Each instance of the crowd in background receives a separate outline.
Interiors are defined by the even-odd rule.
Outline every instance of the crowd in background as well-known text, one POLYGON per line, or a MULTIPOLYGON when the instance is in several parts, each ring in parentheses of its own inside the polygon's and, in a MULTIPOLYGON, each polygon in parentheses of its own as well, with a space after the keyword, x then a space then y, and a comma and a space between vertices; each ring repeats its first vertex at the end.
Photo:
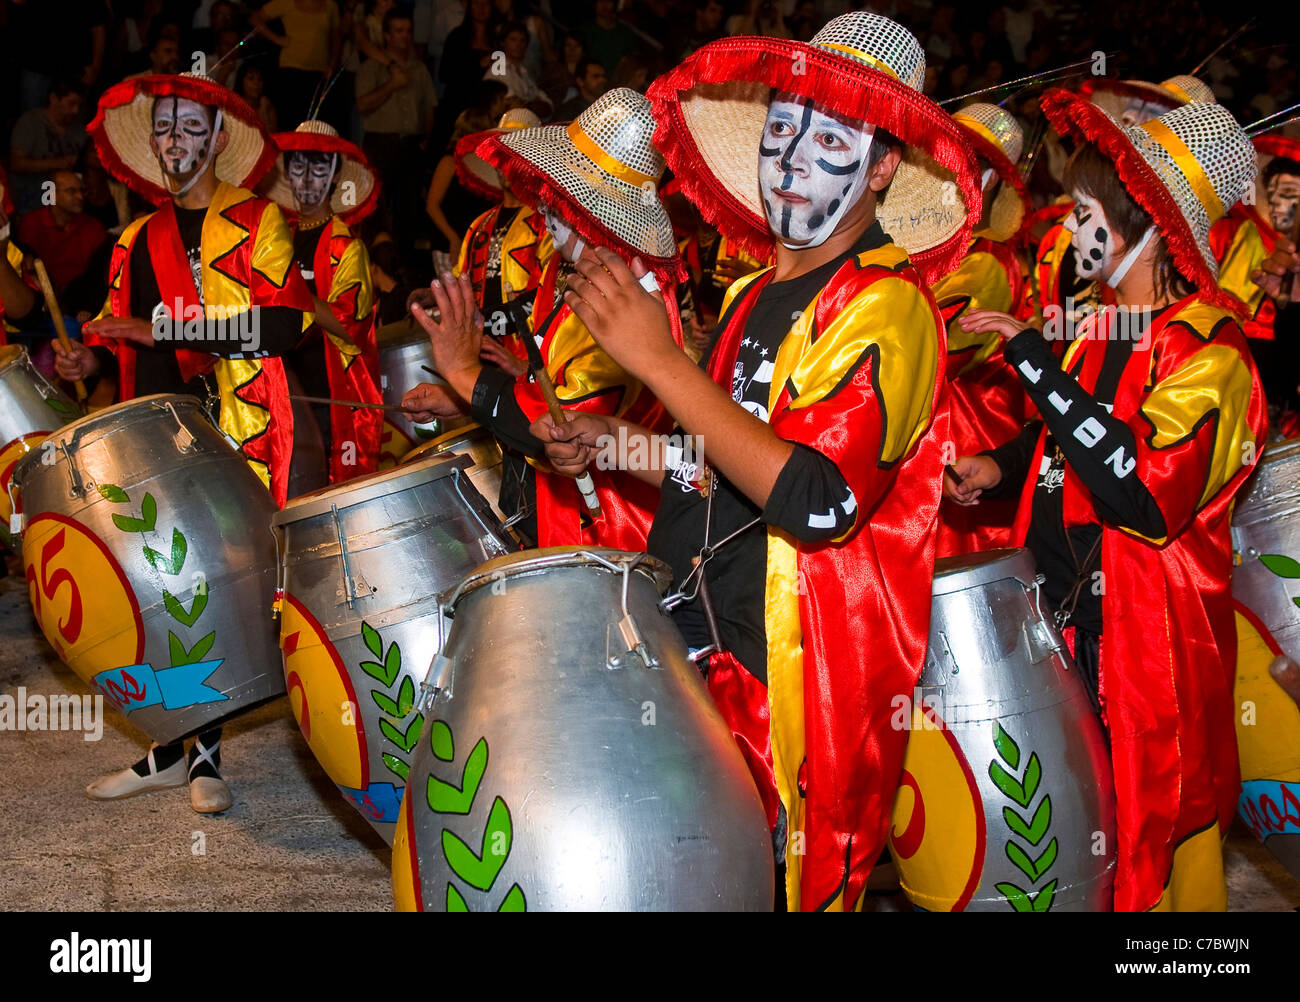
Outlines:
MULTIPOLYGON (((292 129, 309 116, 320 117, 361 145, 384 181, 383 206, 364 226, 382 309, 399 312, 407 289, 427 281, 441 255, 455 256, 468 223, 488 207, 457 182, 450 152, 460 137, 490 127, 508 107, 529 107, 545 121, 570 121, 611 86, 644 90, 655 77, 710 40, 748 33, 808 40, 827 19, 855 6, 842 0, 531 0, 269 0, 244 4, 218 0, 0 0, 0 85, 9 98, 0 105, 0 138, 15 215, 10 238, 46 260, 65 313, 85 320, 102 305, 112 238, 132 217, 150 208, 111 179, 85 134, 100 94, 115 82, 140 73, 203 71, 239 92, 271 131, 292 129)), ((1004 4, 959 5, 925 0, 892 0, 859 8, 876 10, 911 28, 927 48, 926 94, 943 101, 1105 52, 1108 74, 1155 81, 1195 70, 1243 124, 1292 105, 1298 92, 1293 43, 1263 16, 1233 38, 1245 15, 1228 3, 1098 2, 1011 0, 1004 4)), ((1034 136, 1040 88, 1013 93, 1006 100, 1034 136)), ((1041 205, 1060 194, 1046 163, 1029 177, 1030 191, 1041 205)))

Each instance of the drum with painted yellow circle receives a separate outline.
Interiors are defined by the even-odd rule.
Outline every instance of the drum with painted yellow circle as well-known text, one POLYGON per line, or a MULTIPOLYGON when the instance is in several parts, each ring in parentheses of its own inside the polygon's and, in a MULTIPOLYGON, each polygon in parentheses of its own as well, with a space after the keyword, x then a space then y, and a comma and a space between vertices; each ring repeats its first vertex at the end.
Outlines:
POLYGON ((10 488, 14 470, 19 460, 33 450, 51 432, 79 416, 80 412, 72 400, 47 380, 32 363, 26 349, 18 345, 0 346, 0 541, 10 544, 10 520, 13 510, 10 488))
POLYGON ((949 911, 1106 911, 1112 908, 1116 853, 1113 779, 1106 742, 1079 673, 1053 622, 1044 614, 1033 559, 1025 549, 1008 549, 941 559, 936 562, 928 653, 917 689, 895 702, 895 725, 910 730, 903 777, 893 810, 890 845, 906 895, 919 909, 949 911))
POLYGON ((1269 446, 1236 507, 1231 528, 1236 562, 1232 582, 1238 643, 1235 695, 1235 720, 1242 780, 1238 814, 1252 834, 1300 880, 1300 708, 1269 673, 1270 662, 1283 655, 1300 661, 1300 438, 1269 446))

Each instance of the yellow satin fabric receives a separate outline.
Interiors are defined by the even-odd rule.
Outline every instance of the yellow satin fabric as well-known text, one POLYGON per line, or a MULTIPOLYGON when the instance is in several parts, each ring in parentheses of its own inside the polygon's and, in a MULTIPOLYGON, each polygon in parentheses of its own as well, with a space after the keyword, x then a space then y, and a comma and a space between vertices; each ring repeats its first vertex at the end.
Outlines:
POLYGON ((1218 284, 1223 289, 1234 294, 1247 305, 1251 316, 1257 313, 1265 297, 1265 291, 1249 279, 1268 255, 1257 226, 1253 220, 1247 219, 1237 227, 1232 240, 1219 266, 1218 284))
MULTIPOLYGON (((331 264, 334 269, 328 299, 331 306, 337 303, 353 288, 358 289, 352 319, 357 322, 365 321, 373 313, 374 297, 368 252, 361 239, 352 238, 350 228, 336 216, 330 222, 332 237, 343 236, 351 238, 342 255, 336 262, 331 255, 331 264)), ((361 354, 360 348, 327 332, 326 336, 338 351, 345 357, 344 364, 361 354)))
POLYGON ((956 269, 933 286, 932 291, 941 311, 948 305, 964 297, 968 304, 950 320, 947 327, 949 353, 954 354, 975 348, 958 373, 963 374, 986 362, 1000 348, 1002 337, 996 332, 977 333, 964 331, 958 321, 968 310, 989 309, 1006 313, 1012 308, 1011 287, 1006 274, 996 257, 986 252, 967 253, 956 269))
POLYGON ((1149 910, 1153 912, 1222 912, 1227 910, 1227 890, 1222 848, 1223 838, 1216 823, 1183 841, 1175 849, 1170 877, 1158 902, 1149 910))

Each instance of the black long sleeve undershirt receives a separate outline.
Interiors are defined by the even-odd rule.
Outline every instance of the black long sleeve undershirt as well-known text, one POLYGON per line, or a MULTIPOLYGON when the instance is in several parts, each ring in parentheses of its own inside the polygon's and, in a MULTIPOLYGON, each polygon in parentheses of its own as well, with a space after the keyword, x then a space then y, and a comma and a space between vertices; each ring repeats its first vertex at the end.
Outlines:
POLYGON ((544 444, 528 431, 531 423, 521 409, 514 395, 514 378, 504 371, 494 366, 484 365, 481 370, 470 400, 471 414, 480 424, 489 429, 499 440, 530 458, 539 459, 544 456, 544 444))
MULTIPOLYGON (((1031 327, 1021 332, 1005 344, 1004 359, 1016 370, 1070 466, 1092 496, 1096 512, 1105 521, 1157 540, 1168 535, 1164 517, 1151 494, 1136 474, 1136 437, 1126 423, 1112 416, 1105 406, 1082 388, 1074 377, 1062 370, 1048 342, 1031 327)), ((1107 350, 1115 350, 1120 344, 1107 344, 1107 350)))

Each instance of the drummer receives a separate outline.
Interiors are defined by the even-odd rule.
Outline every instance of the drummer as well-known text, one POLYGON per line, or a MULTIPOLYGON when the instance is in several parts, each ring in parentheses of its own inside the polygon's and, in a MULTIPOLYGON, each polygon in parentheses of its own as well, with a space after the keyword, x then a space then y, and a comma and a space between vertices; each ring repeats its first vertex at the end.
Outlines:
MULTIPOLYGON (((528 327, 560 399, 583 412, 623 416, 668 430, 669 425, 652 393, 600 348, 564 296, 583 248, 606 247, 626 262, 638 257, 649 263, 645 283, 667 299, 671 341, 680 349, 683 337, 676 307, 676 283, 685 279, 669 218, 655 188, 665 163, 650 141, 656 125, 645 97, 626 87, 606 92, 573 123, 507 132, 481 143, 477 152, 502 173, 516 197, 542 215, 558 252, 547 258, 532 306, 528 327)), ((543 463, 543 443, 530 432, 529 423, 547 409, 538 385, 481 362, 482 320, 474 321, 474 292, 468 276, 447 275, 432 285, 439 304, 450 295, 470 310, 464 326, 448 318, 438 321, 417 305, 411 312, 430 335, 437 370, 448 386, 420 385, 402 401, 423 411, 412 416, 417 421, 469 412, 504 443, 543 463)), ((536 538, 540 546, 592 544, 642 551, 657 498, 654 488, 625 471, 596 469, 591 473, 602 513, 593 521, 573 479, 536 467, 536 538)))
MULTIPOLYGON (((314 310, 312 295, 294 264, 291 234, 278 207, 247 190, 262 179, 275 154, 254 110, 232 92, 203 76, 144 75, 107 89, 91 129, 104 165, 128 186, 161 204, 158 211, 129 223, 115 246, 110 266, 110 294, 102 314, 82 329, 88 344, 55 345, 57 371, 64 380, 110 378, 117 382, 119 400, 160 393, 185 393, 220 401, 219 426, 236 441, 279 505, 284 503, 293 436, 284 368, 278 357, 298 344, 314 310), (188 315, 197 319, 182 336, 168 318, 188 315)), ((220 773, 220 728, 197 736, 186 763, 182 742, 155 747, 135 766, 92 782, 86 792, 93 799, 115 799, 188 782, 192 807, 202 814, 228 809, 233 799, 220 773)))
MULTIPOLYGON (((314 119, 301 123, 294 132, 274 134, 273 139, 280 152, 261 190, 282 209, 293 233, 295 259, 304 278, 346 333, 347 339, 313 324, 304 340, 284 360, 298 378, 305 396, 382 405, 375 326, 375 302, 368 250, 352 230, 377 207, 380 187, 376 174, 358 147, 340 137, 330 124, 314 119)), ((333 484, 377 471, 383 421, 382 410, 316 403, 310 406, 328 457, 328 479, 333 484)))
POLYGON ((1266 432, 1265 397, 1239 323, 1242 304, 1219 287, 1207 235, 1212 224, 1253 184, 1257 168, 1251 142, 1226 110, 1213 103, 1189 104, 1125 129, 1096 106, 1062 90, 1051 90, 1041 104, 1053 126, 1079 143, 1063 178, 1075 201, 1074 246, 1123 308, 1091 315, 1075 333, 1062 362, 1042 333, 1003 313, 973 310, 961 321, 968 331, 1002 335, 1005 355, 1043 418, 990 452, 958 458, 944 491, 957 504, 976 504, 985 492, 1008 491, 1020 497, 1014 538, 1032 550, 1085 679, 1099 700, 1112 745, 1117 801, 1118 864, 1114 906, 1119 910, 1224 910, 1227 896, 1221 846, 1236 807, 1240 779, 1234 731, 1233 670, 1236 644, 1229 582, 1232 566, 1228 513, 1263 446, 1266 432))
MULTIPOLYGON (((662 307, 621 261, 603 251, 585 254, 566 298, 605 350, 653 390, 687 433, 703 436, 706 470, 685 469, 666 448, 646 480, 663 486, 649 547, 672 565, 678 587, 694 595, 693 558, 709 557, 698 599, 681 607, 674 617, 693 648, 722 647, 708 658, 709 689, 745 753, 767 809, 790 909, 850 910, 860 907, 867 877, 883 849, 908 737, 888 720, 892 698, 912 692, 925 658, 947 415, 941 407, 945 334, 927 283, 957 265, 975 221, 961 204, 978 205, 974 159, 950 118, 920 93, 925 64, 923 48, 905 28, 875 13, 852 13, 833 19, 808 43, 742 37, 707 45, 650 87, 670 166, 706 219, 762 257, 774 246, 776 266, 738 280, 729 292, 705 372, 675 357, 662 307), (933 156, 957 171, 945 188, 933 156), (754 144, 752 159, 734 152, 738 137, 754 144), (910 208, 894 213, 888 198, 904 197, 910 208)), ((533 428, 552 437, 547 458, 569 473, 592 462, 603 436, 618 433, 646 443, 647 431, 580 415, 565 428, 542 419, 533 428)))

